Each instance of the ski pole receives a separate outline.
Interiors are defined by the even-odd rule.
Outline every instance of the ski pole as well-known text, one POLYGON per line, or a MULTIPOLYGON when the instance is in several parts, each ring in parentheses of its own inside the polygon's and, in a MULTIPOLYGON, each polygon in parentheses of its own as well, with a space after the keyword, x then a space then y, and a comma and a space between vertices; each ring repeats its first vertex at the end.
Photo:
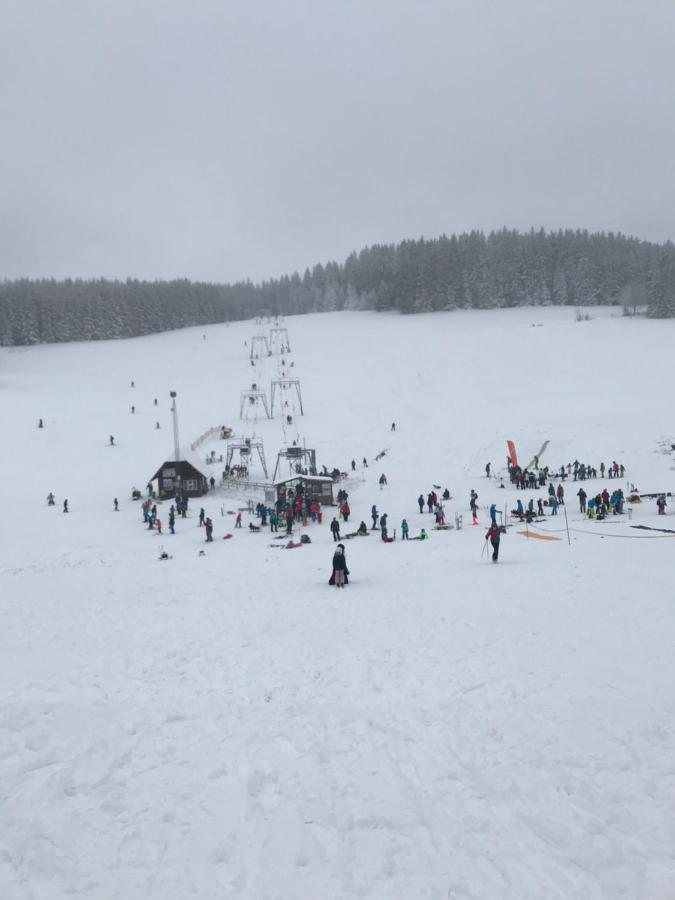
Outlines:
POLYGON ((484 542, 481 554, 481 561, 483 557, 483 555, 487 546, 487 544, 488 538, 486 537, 484 542))

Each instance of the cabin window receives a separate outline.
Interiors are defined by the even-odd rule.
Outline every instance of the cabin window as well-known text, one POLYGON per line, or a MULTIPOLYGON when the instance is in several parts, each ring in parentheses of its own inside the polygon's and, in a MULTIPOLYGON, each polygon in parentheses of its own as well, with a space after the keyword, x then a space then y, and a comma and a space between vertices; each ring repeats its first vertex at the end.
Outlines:
POLYGON ((184 484, 185 490, 192 491, 196 491, 198 488, 198 483, 196 479, 185 479, 184 484))
POLYGON ((162 475, 164 479, 174 479, 176 476, 176 469, 171 467, 167 467, 162 470, 162 475))

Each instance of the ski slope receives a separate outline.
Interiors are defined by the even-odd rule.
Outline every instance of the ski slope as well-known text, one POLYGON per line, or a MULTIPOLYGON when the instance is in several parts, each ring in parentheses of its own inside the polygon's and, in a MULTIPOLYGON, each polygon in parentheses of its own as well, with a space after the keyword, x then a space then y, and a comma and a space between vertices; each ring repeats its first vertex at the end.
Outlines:
MULTIPOLYGON (((571 309, 522 309, 403 317, 351 312, 287 318, 294 376, 301 380, 305 417, 288 400, 293 426, 259 417, 238 420, 240 391, 279 375, 279 358, 248 361, 255 322, 220 325, 118 342, 0 349, 4 515, 0 521, 0 898, 14 900, 183 898, 513 900, 673 898, 675 881, 675 622, 672 585, 675 536, 629 526, 675 527, 675 503, 660 518, 652 501, 619 520, 584 521, 567 483, 568 545, 563 510, 536 529, 561 541, 529 540, 509 528, 496 566, 482 554, 488 504, 515 506, 516 492, 484 477, 485 462, 502 471, 510 438, 524 463, 548 440, 542 464, 624 462, 627 480, 643 491, 674 491, 672 403, 675 323, 628 319, 607 308, 578 323, 571 309), (177 391, 181 445, 186 446, 212 425, 263 439, 270 475, 279 449, 294 439, 316 449, 319 465, 358 468, 346 481, 355 529, 375 502, 394 530, 406 515, 413 535, 426 526, 430 540, 385 544, 375 535, 345 542, 351 583, 341 592, 327 586, 333 547, 328 521, 302 529, 313 543, 288 551, 267 532, 233 531, 234 512, 251 493, 212 493, 176 523, 176 536, 149 532, 131 495, 174 453, 169 392, 177 391), (437 532, 415 501, 435 485, 450 489, 445 517, 464 514, 462 531, 437 532), (200 504, 215 521, 214 543, 207 546, 196 520, 200 504), (469 489, 478 491, 482 527, 469 526, 469 489), (173 558, 159 562, 160 544, 173 558)), ((226 452, 217 439, 197 449, 205 474, 219 477, 223 464, 204 465, 208 451, 226 452)))

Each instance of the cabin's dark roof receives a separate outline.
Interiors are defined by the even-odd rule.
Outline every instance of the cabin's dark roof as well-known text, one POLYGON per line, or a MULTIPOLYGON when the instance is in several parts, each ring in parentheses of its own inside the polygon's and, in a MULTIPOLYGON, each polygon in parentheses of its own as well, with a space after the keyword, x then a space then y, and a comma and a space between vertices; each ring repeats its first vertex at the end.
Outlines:
POLYGON ((159 478, 164 468, 175 468, 179 473, 181 478, 190 477, 196 477, 200 479, 206 480, 206 476, 193 465, 189 462, 185 460, 177 461, 169 460, 164 462, 150 480, 153 481, 159 478))

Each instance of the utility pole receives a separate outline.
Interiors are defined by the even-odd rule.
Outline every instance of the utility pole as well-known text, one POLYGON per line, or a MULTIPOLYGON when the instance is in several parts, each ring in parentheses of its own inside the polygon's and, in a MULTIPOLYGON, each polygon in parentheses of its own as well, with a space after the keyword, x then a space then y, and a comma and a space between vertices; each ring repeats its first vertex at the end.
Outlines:
POLYGON ((175 462, 180 462, 180 449, 179 440, 178 423, 177 412, 176 397, 177 395, 175 391, 171 391, 170 396, 173 401, 171 409, 173 417, 174 450, 174 458, 175 462))

